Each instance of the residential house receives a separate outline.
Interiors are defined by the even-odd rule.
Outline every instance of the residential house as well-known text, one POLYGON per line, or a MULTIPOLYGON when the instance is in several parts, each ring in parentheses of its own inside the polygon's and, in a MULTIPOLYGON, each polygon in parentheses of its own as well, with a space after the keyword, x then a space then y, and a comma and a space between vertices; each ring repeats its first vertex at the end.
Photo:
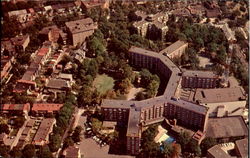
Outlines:
POLYGON ((28 90, 34 90, 36 87, 36 82, 34 82, 35 79, 40 72, 41 68, 45 63, 45 62, 51 54, 51 48, 44 45, 43 47, 39 49, 34 60, 30 65, 26 71, 21 79, 17 81, 17 84, 14 90, 14 92, 22 92, 28 90))
POLYGON ((185 51, 188 46, 188 43, 183 41, 177 40, 179 41, 177 41, 161 51, 159 52, 161 53, 166 56, 167 56, 171 59, 176 58, 180 58, 185 51))
POLYGON ((14 56, 10 57, 11 56, 1 56, 1 83, 7 83, 12 76, 13 75, 9 75, 11 70, 12 70, 12 64, 16 63, 15 62, 15 60, 14 56))
POLYGON ((8 12, 8 15, 9 17, 16 16, 18 21, 21 23, 25 23, 27 21, 28 15, 27 10, 25 9, 21 10, 17 10, 8 12))
POLYGON ((168 19, 168 15, 164 13, 160 12, 156 14, 154 14, 146 15, 146 13, 141 11, 136 11, 135 14, 137 17, 138 21, 134 22, 133 25, 134 27, 137 31, 137 33, 144 37, 147 36, 151 38, 156 39, 160 38, 161 39, 165 36, 167 31, 168 31, 168 26, 167 28, 166 23, 168 19))
POLYGON ((28 45, 30 41, 30 37, 27 33, 26 35, 17 36, 13 38, 10 39, 12 43, 15 47, 17 49, 19 49, 25 51, 25 50, 28 45))
POLYGON ((82 19, 74 21, 66 22, 65 24, 68 30, 69 35, 73 46, 81 45, 84 41, 85 43, 85 39, 93 34, 95 29, 97 29, 98 25, 96 23, 95 24, 91 18, 85 18, 87 19, 82 19))
POLYGON ((53 126, 56 122, 55 118, 47 118, 43 119, 36 133, 32 142, 35 146, 42 146, 48 143, 49 141, 49 135, 52 131, 53 130, 53 126))
POLYGON ((58 113, 60 109, 63 105, 64 104, 58 104, 42 103, 37 103, 33 104, 31 111, 32 114, 35 115, 48 115, 46 114, 52 115, 58 113))
POLYGON ((63 42, 62 41, 62 40, 60 36, 60 32, 61 30, 55 25, 51 25, 53 26, 44 27, 40 32, 39 30, 39 35, 43 41, 48 41, 56 43, 59 41, 63 42))
POLYGON ((58 79, 52 78, 54 79, 50 79, 45 86, 45 93, 48 92, 48 93, 51 92, 55 94, 56 97, 57 95, 57 93, 65 93, 67 89, 68 91, 71 87, 68 81, 62 79, 58 79))
POLYGON ((237 140, 235 143, 235 149, 237 156, 237 157, 244 158, 248 158, 248 152, 249 154, 248 148, 249 150, 248 145, 248 138, 243 138, 245 139, 237 140))
POLYGON ((19 114, 24 115, 22 114, 28 115, 28 114, 30 110, 30 104, 28 103, 24 104, 2 104, 1 107, 1 113, 8 114, 19 114))
POLYGON ((232 158, 231 156, 220 147, 220 145, 216 145, 214 146, 209 149, 208 148, 207 155, 206 157, 209 158, 223 158, 221 157, 226 158, 232 158))

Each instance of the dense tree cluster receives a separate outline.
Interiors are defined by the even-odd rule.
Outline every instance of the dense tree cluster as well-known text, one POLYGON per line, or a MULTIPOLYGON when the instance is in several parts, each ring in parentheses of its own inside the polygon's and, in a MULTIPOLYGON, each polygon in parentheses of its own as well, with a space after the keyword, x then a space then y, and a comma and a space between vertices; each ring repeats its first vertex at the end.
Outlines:
POLYGON ((200 156, 201 154, 201 150, 199 144, 198 146, 198 142, 197 142, 191 138, 190 134, 188 132, 184 131, 185 132, 181 132, 178 137, 177 141, 181 146, 182 153, 189 153, 193 154, 197 156, 200 156))

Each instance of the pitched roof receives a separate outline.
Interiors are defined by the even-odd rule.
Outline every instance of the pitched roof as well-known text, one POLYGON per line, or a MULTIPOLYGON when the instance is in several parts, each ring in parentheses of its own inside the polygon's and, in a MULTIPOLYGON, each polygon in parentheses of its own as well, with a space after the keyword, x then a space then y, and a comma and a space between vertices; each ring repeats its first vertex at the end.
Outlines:
POLYGON ((165 53, 170 54, 175 51, 179 49, 184 46, 187 46, 188 44, 189 43, 179 40, 175 42, 166 48, 159 52, 161 53, 165 53))
POLYGON ((206 131, 206 135, 207 137, 218 138, 226 138, 242 136, 247 136, 248 134, 248 128, 245 122, 241 116, 233 116, 231 117, 213 118, 209 118, 208 121, 206 131))
POLYGON ((2 110, 5 111, 28 111, 30 108, 30 104, 28 103, 24 104, 4 104, 0 106, 2 106, 2 110))
POLYGON ((237 140, 235 143, 241 157, 246 158, 248 155, 248 138, 244 138, 246 139, 237 140))
POLYGON ((33 140, 33 143, 39 145, 43 145, 41 143, 43 142, 41 141, 46 141, 46 139, 48 136, 50 132, 50 130, 55 122, 55 119, 53 118, 47 118, 43 119, 40 125, 38 130, 37 131, 33 140))
POLYGON ((229 156, 224 150, 223 151, 219 145, 216 145, 214 146, 209 149, 208 150, 209 155, 210 154, 215 158, 231 158, 230 154, 229 156))
POLYGON ((40 103, 35 103, 37 104, 33 104, 32 109, 32 111, 49 111, 47 112, 59 111, 60 109, 63 105, 64 104, 56 104, 44 103, 46 104, 40 103))

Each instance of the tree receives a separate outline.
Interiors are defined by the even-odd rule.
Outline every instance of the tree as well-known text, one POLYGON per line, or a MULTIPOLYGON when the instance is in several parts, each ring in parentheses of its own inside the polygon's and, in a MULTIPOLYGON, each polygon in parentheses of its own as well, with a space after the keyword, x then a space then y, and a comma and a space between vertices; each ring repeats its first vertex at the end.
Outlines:
POLYGON ((22 116, 15 118, 14 123, 15 128, 21 128, 23 125, 25 121, 25 118, 22 116))
POLYGON ((97 133, 101 128, 102 124, 102 122, 96 118, 93 118, 91 119, 93 132, 97 133))
POLYGON ((0 126, 0 134, 3 133, 9 134, 10 132, 8 125, 4 123, 1 123, 0 126))
POLYGON ((159 87, 159 82, 158 82, 154 80, 151 82, 150 83, 147 88, 147 93, 149 96, 150 97, 154 97, 157 93, 157 91, 159 87))
POLYGON ((51 135, 49 138, 49 143, 50 141, 49 145, 48 145, 51 152, 55 152, 60 148, 61 144, 61 136, 58 134, 53 134, 55 135, 51 135))
POLYGON ((71 137, 67 137, 64 141, 63 148, 64 149, 70 146, 74 145, 74 142, 71 137))
POLYGON ((91 87, 90 87, 86 85, 84 85, 79 93, 78 98, 77 97, 78 104, 79 106, 83 106, 90 105, 92 101, 92 91, 91 87))
POLYGON ((175 143, 171 146, 173 146, 172 157, 174 158, 178 158, 181 153, 181 148, 180 144, 175 143))
POLYGON ((202 153, 202 154, 204 157, 207 153, 207 150, 213 146, 217 144, 217 143, 216 139, 209 137, 207 137, 203 140, 202 141, 200 146, 202 153))
POLYGON ((75 142, 80 142, 80 134, 82 130, 82 127, 81 126, 77 126, 74 131, 72 135, 72 140, 75 142))
POLYGON ((118 90, 123 94, 127 94, 128 93, 130 88, 131 88, 131 81, 130 80, 126 78, 127 79, 124 79, 117 84, 117 90, 118 90))
POLYGON ((49 145, 45 145, 41 147, 40 148, 38 152, 37 155, 38 158, 53 158, 53 156, 48 146, 49 145))
POLYGON ((189 143, 191 137, 189 133, 185 131, 183 132, 182 132, 179 134, 178 139, 177 139, 180 145, 181 145, 181 149, 185 150, 187 148, 187 144, 189 143))
POLYGON ((146 98, 143 92, 138 92, 136 95, 135 100, 139 101, 142 100, 146 99, 146 98))
POLYGON ((22 151, 23 158, 32 158, 36 155, 35 150, 35 146, 32 144, 29 144, 25 145, 25 146, 22 151))
POLYGON ((172 145, 165 142, 162 144, 162 146, 163 150, 161 152, 164 158, 166 158, 170 157, 173 153, 173 149, 172 145))
POLYGON ((13 158, 21 158, 22 157, 22 153, 20 149, 17 147, 13 147, 13 148, 10 152, 10 156, 13 158))
POLYGON ((2 34, 2 38, 7 38, 5 37, 10 38, 15 37, 17 35, 21 32, 21 23, 18 21, 17 16, 11 16, 11 17, 6 19, 3 23, 1 32, 2 34))
POLYGON ((187 151, 191 153, 193 153, 197 156, 200 156, 201 154, 201 150, 198 144, 198 142, 192 139, 191 139, 187 145, 187 151))

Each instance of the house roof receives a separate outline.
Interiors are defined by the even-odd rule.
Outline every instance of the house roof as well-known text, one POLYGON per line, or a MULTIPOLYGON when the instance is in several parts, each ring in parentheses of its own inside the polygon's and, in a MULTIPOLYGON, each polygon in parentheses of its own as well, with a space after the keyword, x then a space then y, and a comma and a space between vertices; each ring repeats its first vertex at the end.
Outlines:
POLYGON ((42 141, 46 141, 46 139, 50 132, 50 130, 55 122, 55 119, 53 118, 47 118, 43 119, 37 131, 37 133, 36 133, 34 138, 33 141, 35 144, 40 145, 40 144, 42 141))
POLYGON ((60 109, 63 105, 64 104, 56 104, 44 103, 46 104, 40 103, 35 103, 37 104, 33 104, 32 109, 32 111, 49 111, 47 112, 59 111, 60 109))
POLYGON ((2 110, 5 111, 28 111, 30 108, 30 104, 28 103, 24 104, 2 104, 1 107, 2 105, 2 110))
POLYGON ((165 53, 170 54, 175 51, 179 49, 184 46, 187 46, 188 44, 189 43, 179 40, 175 42, 166 48, 159 52, 161 53, 165 53))
POLYGON ((15 16, 13 15, 19 16, 17 15, 27 14, 27 13, 26 9, 22 9, 24 10, 17 10, 8 12, 9 17, 10 16, 15 16))
POLYGON ((242 136, 247 136, 248 134, 248 128, 245 122, 241 116, 234 116, 230 117, 214 118, 209 118, 208 121, 206 129, 206 137, 219 138, 226 138, 242 136))
POLYGON ((209 155, 210 154, 215 158, 231 158, 230 154, 229 156, 224 150, 223 151, 219 145, 216 145, 214 146, 209 149, 208 150, 209 155))
POLYGON ((49 80, 48 84, 46 86, 47 88, 51 88, 58 89, 64 88, 66 88, 64 87, 69 88, 69 85, 67 81, 60 79, 53 79, 49 80))
POLYGON ((22 46, 24 43, 29 37, 29 36, 27 33, 26 35, 14 37, 15 38, 11 38, 11 42, 15 45, 17 45, 22 46))
POLYGON ((236 147, 238 150, 241 157, 244 158, 248 157, 248 138, 244 138, 246 139, 237 140, 235 143, 236 147))

